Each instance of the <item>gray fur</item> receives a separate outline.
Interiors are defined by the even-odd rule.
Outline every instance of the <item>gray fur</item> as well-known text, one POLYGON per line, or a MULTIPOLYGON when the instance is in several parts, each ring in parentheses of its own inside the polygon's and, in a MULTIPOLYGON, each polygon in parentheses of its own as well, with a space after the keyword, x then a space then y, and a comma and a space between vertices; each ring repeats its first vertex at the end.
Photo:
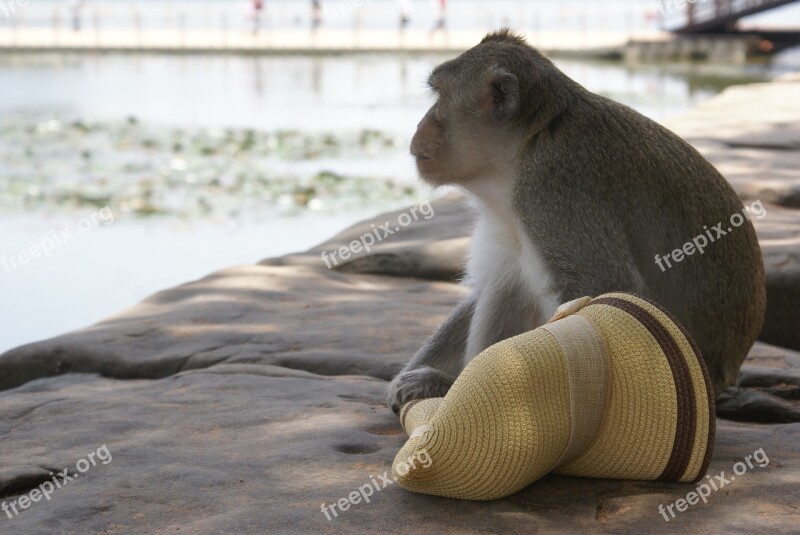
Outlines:
POLYGON ((655 255, 671 252, 718 222, 726 222, 744 207, 726 180, 696 150, 672 132, 627 107, 585 90, 513 33, 504 31, 489 35, 481 44, 437 68, 431 76, 441 97, 421 123, 412 145, 423 179, 435 185, 457 184, 473 195, 480 215, 467 272, 473 293, 423 347, 389 387, 389 404, 395 408, 415 398, 445 393, 450 383, 431 371, 415 371, 422 367, 441 371, 448 380, 460 373, 461 366, 492 343, 542 325, 558 303, 613 291, 631 291, 653 300, 671 311, 694 338, 706 362, 717 394, 734 382, 741 364, 761 329, 766 303, 763 259, 750 221, 709 245, 703 255, 691 256, 663 273, 654 261, 655 255), (506 82, 511 74, 519 83, 510 99, 497 98, 492 73, 501 73, 506 82))

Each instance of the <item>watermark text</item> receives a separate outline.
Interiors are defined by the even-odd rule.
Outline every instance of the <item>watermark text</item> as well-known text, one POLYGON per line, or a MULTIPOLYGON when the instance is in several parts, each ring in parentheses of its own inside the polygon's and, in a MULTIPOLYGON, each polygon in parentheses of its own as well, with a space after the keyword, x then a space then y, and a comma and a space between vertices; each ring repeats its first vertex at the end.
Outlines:
POLYGON ((51 478, 45 481, 32 490, 16 499, 9 502, 4 500, 0 504, 0 508, 7 515, 9 519, 13 519, 22 512, 30 508, 32 504, 41 501, 43 498, 49 502, 51 495, 56 489, 60 489, 86 472, 92 467, 97 466, 98 461, 104 465, 111 463, 113 459, 109 448, 104 444, 95 451, 91 452, 84 458, 79 460, 75 465, 75 470, 70 473, 69 467, 58 473, 49 472, 51 478))
POLYGON ((680 263, 687 257, 697 252, 702 256, 705 252, 707 247, 719 239, 727 235, 754 217, 759 220, 766 216, 766 210, 760 200, 756 200, 750 206, 746 207, 740 212, 734 213, 730 218, 729 225, 726 230, 724 222, 720 222, 709 229, 707 225, 703 227, 704 231, 685 243, 682 247, 664 255, 655 254, 655 262, 662 272, 673 267, 673 263, 680 263))
POLYGON ((321 258, 329 269, 339 265, 339 261, 347 261, 351 256, 359 254, 363 251, 371 252, 373 246, 406 227, 421 218, 428 220, 435 216, 434 210, 430 203, 426 201, 418 206, 411 207, 408 211, 400 214, 394 226, 388 221, 381 225, 371 224, 372 230, 349 244, 329 253, 325 250, 321 254, 321 258))
MULTIPOLYGON (((350 507, 358 504, 362 502, 366 503, 370 503, 370 498, 375 492, 379 492, 396 482, 396 478, 389 475, 389 471, 385 471, 382 475, 378 475, 376 480, 375 476, 370 475, 370 482, 360 486, 357 490, 352 491, 347 497, 344 497, 328 505, 323 503, 321 507, 321 511, 329 521, 338 517, 340 513, 347 511, 350 507)), ((412 470, 416 470, 420 466, 424 469, 429 468, 433 461, 426 449, 422 449, 411 456, 405 461, 398 463, 396 470, 401 475, 406 475, 412 470)))

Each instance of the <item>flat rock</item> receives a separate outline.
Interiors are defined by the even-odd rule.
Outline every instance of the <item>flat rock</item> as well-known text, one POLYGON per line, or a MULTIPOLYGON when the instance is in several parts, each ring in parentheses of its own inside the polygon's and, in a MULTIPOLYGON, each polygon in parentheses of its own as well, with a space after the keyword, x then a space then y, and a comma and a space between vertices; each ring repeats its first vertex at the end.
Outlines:
POLYGON ((709 139, 735 145, 741 140, 752 139, 756 146, 778 146, 782 148, 796 148, 800 143, 800 130, 797 125, 800 120, 800 107, 796 97, 800 92, 800 79, 793 77, 782 77, 772 82, 731 86, 716 96, 703 102, 684 113, 666 120, 664 124, 688 140, 701 139, 709 139), (779 140, 774 134, 777 130, 790 135, 779 140), (760 143, 758 139, 770 139, 769 143, 760 143))
POLYGON ((740 421, 756 421, 764 423, 783 423, 800 421, 800 353, 762 343, 758 343, 754 346, 742 368, 735 386, 723 393, 717 400, 717 416, 740 421))
POLYGON ((430 218, 420 217, 409 226, 399 228, 397 221, 404 214, 409 214, 409 207, 382 214, 370 219, 356 223, 325 242, 307 251, 263 260, 259 264, 276 266, 297 265, 316 267, 327 267, 343 273, 375 274, 436 280, 456 280, 463 271, 473 217, 464 196, 456 192, 452 192, 430 202, 430 218), (362 237, 377 236, 376 243, 367 250, 363 248, 362 237), (331 256, 342 247, 357 251, 346 259, 340 254, 331 256), (385 232, 380 227, 386 227, 392 234, 384 238, 385 232))
MULTIPOLYGON (((1 357, 0 428, 0 495, 11 502, 62 470, 78 477, 11 519, 0 515, 3 533, 283 533, 532 532, 671 533, 690 530, 723 532, 758 529, 791 534, 800 520, 795 493, 800 480, 800 423, 764 426, 718 420, 716 448, 709 472, 731 481, 700 503, 666 521, 658 512, 693 490, 695 485, 572 478, 551 475, 507 499, 478 503, 416 495, 380 481, 405 438, 394 416, 382 403, 386 380, 410 355, 464 293, 464 289, 451 283, 339 273, 311 267, 244 266, 221 271, 201 280, 156 295, 132 309, 82 331, 20 348, 1 357), (334 503, 375 479, 381 490, 328 520, 320 505, 334 503), (105 444, 113 459, 77 474, 76 463, 105 444), (733 481, 734 464, 763 447, 770 463, 756 464, 733 481)), ((753 354, 753 366, 778 370, 797 365, 795 354, 760 345, 753 354)))
POLYGON ((765 322, 760 339, 773 344, 800 350, 800 211, 768 206, 766 216, 760 220, 754 220, 764 257, 767 281, 767 308, 765 322))

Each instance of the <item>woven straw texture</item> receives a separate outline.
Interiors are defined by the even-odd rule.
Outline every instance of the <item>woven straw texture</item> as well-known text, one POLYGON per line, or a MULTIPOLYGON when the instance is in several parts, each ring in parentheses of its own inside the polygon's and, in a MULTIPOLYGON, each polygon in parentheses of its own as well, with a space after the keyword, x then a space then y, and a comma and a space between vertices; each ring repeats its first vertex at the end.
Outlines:
POLYGON ((568 475, 630 479, 692 481, 703 476, 708 463, 713 435, 713 397, 702 359, 683 329, 655 304, 629 294, 614 293, 591 300, 576 301, 562 320, 493 345, 474 359, 459 376, 445 398, 417 401, 402 408, 400 421, 411 436, 396 457, 392 472, 401 486, 415 492, 475 500, 495 499, 512 494, 552 471, 568 475), (397 464, 424 451, 433 460, 428 468, 420 467, 402 475, 396 470, 397 464), (598 356, 597 340, 602 340, 601 360, 598 356), (595 339, 585 329, 594 329, 595 339))

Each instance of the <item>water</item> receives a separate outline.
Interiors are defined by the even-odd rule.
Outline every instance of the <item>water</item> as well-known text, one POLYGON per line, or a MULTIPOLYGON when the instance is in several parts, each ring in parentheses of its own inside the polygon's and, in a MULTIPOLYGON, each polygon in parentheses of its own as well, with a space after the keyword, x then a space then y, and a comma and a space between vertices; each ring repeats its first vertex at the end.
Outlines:
MULTIPOLYGON (((118 190, 129 188, 134 177, 113 172, 106 176, 83 177, 78 140, 35 142, 28 148, 41 156, 27 160, 14 151, 28 141, 8 137, 49 119, 95 121, 101 133, 134 115, 142 126, 158 132, 216 127, 274 132, 282 130, 331 133, 339 140, 365 129, 377 129, 398 142, 373 153, 346 144, 329 156, 302 159, 278 157, 263 159, 257 153, 236 161, 246 174, 249 165, 272 176, 311 176, 322 171, 415 185, 415 172, 405 148, 416 123, 431 103, 423 85, 428 72, 444 57, 434 55, 231 57, 23 55, 5 54, 0 60, 0 142, 10 155, 0 162, 0 185, 23 173, 43 173, 63 187, 89 188, 101 178, 118 190)), ((429 196, 431 192, 419 188, 401 200, 397 197, 367 198, 343 208, 317 209, 313 203, 291 214, 279 210, 280 203, 254 202, 242 193, 242 209, 234 215, 211 216, 166 213, 154 218, 114 206, 116 219, 112 225, 97 225, 43 256, 7 270, 0 262, 0 286, 5 306, 0 309, 0 350, 82 327, 129 306, 152 293, 219 269, 311 247, 355 220, 402 203, 429 196)), ((630 105, 656 120, 682 112, 731 84, 764 80, 797 65, 797 54, 787 54, 773 64, 738 67, 689 66, 628 66, 612 63, 558 60, 560 67, 588 88, 630 105)), ((0 211, 4 231, 0 236, 0 260, 6 262, 50 236, 53 230, 74 227, 92 211, 88 206, 62 202, 40 202, 32 207, 11 195, 0 211)), ((114 166, 118 150, 109 148, 105 165, 114 166)), ((163 152, 143 153, 142 159, 169 157, 163 152)), ((188 165, 204 165, 203 157, 194 155, 188 165)), ((216 188, 207 195, 214 204, 216 188)))
MULTIPOLYGON (((27 112, 43 117, 53 114, 81 119, 118 119, 133 115, 145 121, 174 125, 210 125, 252 127, 261 129, 342 130, 372 128, 407 135, 413 131, 418 115, 431 104, 423 83, 434 66, 448 57, 435 55, 281 56, 268 57, 128 56, 100 55, 95 56, 3 54, 0 59, 0 114, 27 112)), ((570 76, 592 90, 629 104, 656 120, 678 113, 733 83, 762 80, 778 73, 800 67, 796 54, 788 54, 771 64, 742 66, 679 65, 675 66, 642 65, 638 66, 561 59, 556 62, 570 76)))

